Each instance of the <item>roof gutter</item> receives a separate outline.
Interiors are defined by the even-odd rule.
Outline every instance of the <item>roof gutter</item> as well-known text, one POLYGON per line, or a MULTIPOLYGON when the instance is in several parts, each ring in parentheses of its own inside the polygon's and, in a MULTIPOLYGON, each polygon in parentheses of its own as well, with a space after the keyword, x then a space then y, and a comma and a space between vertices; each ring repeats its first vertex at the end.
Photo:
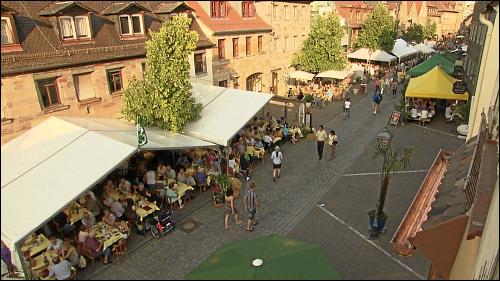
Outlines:
POLYGON ((259 29, 255 29, 237 30, 219 31, 213 33, 213 36, 218 36, 233 35, 237 35, 253 33, 264 33, 271 32, 272 30, 272 28, 263 28, 259 29))
MULTIPOLYGON (((493 23, 487 19, 484 13, 480 13, 479 19, 481 23, 487 26, 487 32, 485 38, 485 43, 481 57, 480 70, 478 74, 478 80, 475 92, 471 99, 472 107, 469 116, 468 124, 469 124, 468 132, 466 142, 473 136, 477 134, 479 129, 479 125, 476 125, 478 114, 476 114, 478 110, 478 97, 481 92, 484 79, 485 79, 485 75, 487 55, 489 52, 491 39, 494 27, 493 23)), ((494 8, 497 13, 498 13, 498 8, 494 8)))

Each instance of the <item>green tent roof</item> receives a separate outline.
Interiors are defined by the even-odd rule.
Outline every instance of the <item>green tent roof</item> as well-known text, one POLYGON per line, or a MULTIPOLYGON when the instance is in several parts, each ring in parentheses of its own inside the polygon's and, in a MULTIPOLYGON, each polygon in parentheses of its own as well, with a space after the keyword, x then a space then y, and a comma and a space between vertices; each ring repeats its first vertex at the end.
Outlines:
POLYGON ((409 70, 407 74, 412 77, 419 76, 426 73, 432 69, 436 66, 438 66, 442 63, 442 68, 446 73, 450 75, 453 73, 454 69, 454 61, 452 61, 448 58, 445 56, 441 54, 436 54, 431 57, 425 61, 409 70))

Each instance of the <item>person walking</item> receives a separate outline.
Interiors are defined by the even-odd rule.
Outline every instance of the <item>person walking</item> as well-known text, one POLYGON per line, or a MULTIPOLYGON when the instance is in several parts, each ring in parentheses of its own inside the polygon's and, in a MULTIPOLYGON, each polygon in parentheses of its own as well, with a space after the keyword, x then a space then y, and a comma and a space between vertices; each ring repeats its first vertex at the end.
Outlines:
POLYGON ((397 94, 398 84, 395 78, 392 82, 391 89, 392 87, 392 95, 395 96, 397 94))
POLYGON ((323 127, 323 125, 319 125, 318 129, 316 133, 317 143, 317 148, 319 160, 322 160, 324 144, 327 137, 327 134, 323 127))
POLYGON ((329 161, 334 158, 335 150, 337 142, 338 144, 338 139, 336 134, 334 130, 331 130, 328 136, 328 144, 330 148, 330 152, 327 160, 329 161))
POLYGON ((382 76, 382 78, 380 78, 380 83, 379 81, 380 87, 380 93, 383 94, 384 92, 384 91, 386 84, 385 80, 382 76))
POLYGON ((344 103, 343 112, 344 110, 344 121, 346 118, 350 118, 350 107, 351 105, 350 98, 347 98, 344 103))
POLYGON ((276 182, 276 175, 279 179, 280 175, 280 171, 283 158, 282 152, 280 151, 280 147, 276 145, 274 150, 271 155, 271 159, 273 163, 273 181, 276 182))
POLYGON ((238 218, 238 211, 234 205, 234 193, 232 188, 228 188, 225 195, 224 202, 224 210, 225 214, 224 225, 224 229, 227 230, 229 229, 228 221, 229 219, 229 215, 232 214, 234 215, 236 224, 241 224, 242 222, 238 218))
POLYGON ((375 91, 372 97, 373 107, 373 114, 375 115, 377 114, 379 110, 379 106, 382 100, 382 94, 377 91, 375 91))
POLYGON ((255 217, 257 208, 260 207, 260 201, 258 200, 256 192, 255 193, 256 185, 253 181, 250 185, 250 189, 248 190, 247 191, 244 197, 244 201, 245 209, 248 211, 249 215, 249 219, 248 219, 246 231, 250 231, 251 233, 255 229, 251 226, 255 226, 258 223, 255 217))

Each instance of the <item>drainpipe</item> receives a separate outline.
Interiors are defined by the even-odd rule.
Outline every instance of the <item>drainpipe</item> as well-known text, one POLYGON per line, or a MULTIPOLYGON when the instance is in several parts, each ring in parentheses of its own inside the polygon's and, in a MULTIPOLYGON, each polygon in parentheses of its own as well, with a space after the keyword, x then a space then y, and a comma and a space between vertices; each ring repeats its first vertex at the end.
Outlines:
MULTIPOLYGON (((478 74, 478 79, 476 88, 475 93, 471 100, 472 106, 469 116, 469 125, 467 137, 466 142, 471 138, 477 134, 479 127, 475 125, 477 117, 479 119, 478 111, 479 95, 481 92, 481 90, 485 76, 486 64, 487 56, 489 52, 491 38, 494 26, 492 22, 487 19, 484 13, 480 13, 479 19, 482 24, 486 25, 487 29, 483 51, 481 55, 482 56, 481 61, 480 67, 480 71, 478 74)), ((497 8, 495 8, 495 9, 498 14, 497 8)))

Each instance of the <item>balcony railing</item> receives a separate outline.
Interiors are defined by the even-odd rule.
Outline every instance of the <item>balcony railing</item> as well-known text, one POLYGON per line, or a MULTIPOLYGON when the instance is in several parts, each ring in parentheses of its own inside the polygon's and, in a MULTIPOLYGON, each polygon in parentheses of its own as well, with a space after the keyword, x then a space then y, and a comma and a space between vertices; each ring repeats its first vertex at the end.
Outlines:
POLYGON ((478 178, 481 162, 481 157, 484 145, 488 136, 488 129, 486 115, 483 111, 481 114, 481 120, 478 138, 476 139, 476 143, 474 148, 471 165, 470 165, 463 189, 465 193, 466 197, 465 206, 465 211, 469 210, 474 202, 477 191, 478 178))

